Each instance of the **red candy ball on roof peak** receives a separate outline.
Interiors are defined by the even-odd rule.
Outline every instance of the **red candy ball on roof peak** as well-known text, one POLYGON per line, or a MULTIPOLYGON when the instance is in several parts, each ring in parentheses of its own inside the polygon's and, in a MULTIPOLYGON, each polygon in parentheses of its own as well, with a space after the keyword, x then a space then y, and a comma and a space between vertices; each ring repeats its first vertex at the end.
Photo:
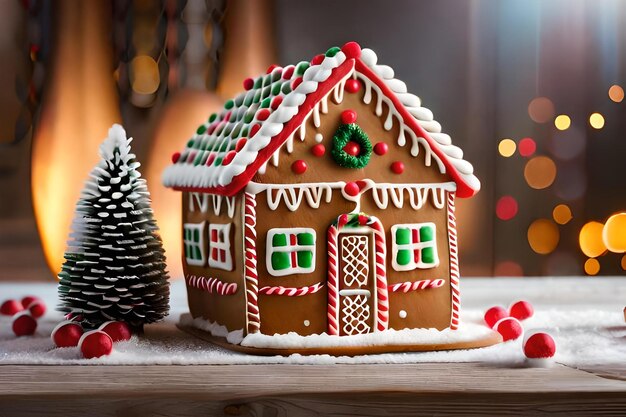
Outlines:
POLYGON ((356 58, 354 59, 360 58, 361 54, 361 48, 359 44, 357 42, 351 41, 352 42, 347 42, 341 49, 344 54, 345 54, 347 58, 356 58))
POLYGON ((180 152, 176 152, 174 153, 173 153, 171 158, 172 162, 173 163, 177 163, 180 158, 181 155, 180 152))
POLYGON ((254 84, 254 80, 252 78, 248 78, 243 81, 243 86, 245 90, 250 90, 253 88, 254 84))

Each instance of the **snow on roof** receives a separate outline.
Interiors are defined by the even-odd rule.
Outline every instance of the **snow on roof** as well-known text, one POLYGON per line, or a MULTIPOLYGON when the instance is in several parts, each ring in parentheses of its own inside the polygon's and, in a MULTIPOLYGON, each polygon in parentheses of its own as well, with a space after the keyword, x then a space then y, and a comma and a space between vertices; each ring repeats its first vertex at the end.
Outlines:
POLYGON ((323 55, 318 55, 309 63, 305 61, 284 67, 271 66, 266 73, 254 79, 248 78, 243 83, 246 91, 226 102, 222 111, 211 115, 206 123, 199 127, 182 152, 172 155, 172 163, 163 173, 163 185, 177 189, 232 195, 241 190, 299 126, 313 107, 323 96, 320 91, 328 92, 355 70, 376 83, 389 98, 408 126, 443 163, 445 169, 457 183, 457 194, 461 197, 473 196, 480 188, 480 182, 474 174, 472 165, 463 159, 463 151, 452 144, 450 136, 441 132, 441 125, 434 120, 431 110, 421 106, 421 100, 416 96, 407 92, 406 85, 395 77, 392 67, 377 64, 377 56, 372 50, 362 49, 355 42, 349 42, 342 48, 332 47, 323 55))

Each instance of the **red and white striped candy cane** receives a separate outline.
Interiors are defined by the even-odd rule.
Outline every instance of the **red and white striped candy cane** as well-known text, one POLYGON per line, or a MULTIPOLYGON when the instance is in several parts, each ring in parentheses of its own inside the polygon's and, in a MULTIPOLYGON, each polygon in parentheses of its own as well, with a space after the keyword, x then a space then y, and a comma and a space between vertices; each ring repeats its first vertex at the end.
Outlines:
POLYGON ((258 281, 257 264, 256 241, 256 232, 255 228, 256 224, 256 204, 255 195, 247 192, 244 192, 244 232, 245 262, 244 260, 246 290, 247 312, 247 333, 257 333, 260 329, 260 317, 258 305, 258 281))
POLYGON ((445 280, 443 279, 437 279, 433 280, 428 280, 410 281, 394 284, 389 286, 389 289, 393 292, 401 292, 406 293, 410 291, 422 290, 429 288, 438 288, 444 286, 445 280))
POLYGON ((338 299, 338 280, 337 269, 338 265, 337 250, 337 240, 338 230, 335 225, 331 225, 328 230, 328 304, 328 309, 327 313, 328 319, 328 335, 339 335, 338 299))
POLYGON ((259 291, 260 294, 272 295, 289 296, 300 296, 317 293, 325 284, 320 282, 310 286, 298 287, 268 286, 260 288, 259 291))
POLYGON ((386 275, 386 251, 385 232, 380 221, 372 215, 368 224, 374 231, 376 254, 376 277, 377 299, 377 331, 383 331, 388 328, 389 316, 389 308, 388 289, 386 275))
POLYGON ((451 297, 452 307, 450 328, 455 331, 459 325, 460 295, 460 278, 458 260, 458 252, 457 237, 455 211, 455 192, 447 192, 448 235, 450 251, 450 275, 451 297))
POLYGON ((209 293, 221 295, 232 295, 236 292, 238 287, 236 283, 227 283, 216 278, 212 277, 207 278, 203 276, 187 275, 186 277, 186 281, 189 286, 205 291, 209 293))

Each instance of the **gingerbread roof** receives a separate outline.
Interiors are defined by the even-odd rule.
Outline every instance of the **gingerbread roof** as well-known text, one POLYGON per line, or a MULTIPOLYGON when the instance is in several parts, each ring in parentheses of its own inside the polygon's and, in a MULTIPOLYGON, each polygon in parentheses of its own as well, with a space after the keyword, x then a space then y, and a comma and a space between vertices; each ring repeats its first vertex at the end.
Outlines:
MULTIPOLYGON (((378 87, 378 92, 387 98, 387 104, 395 109, 394 115, 401 121, 414 139, 411 154, 416 157, 419 152, 418 141, 432 152, 440 164, 440 168, 449 174, 457 185, 457 196, 470 197, 480 190, 480 182, 474 174, 472 165, 464 159, 462 150, 452 144, 450 136, 441 132, 441 127, 429 109, 421 106, 421 100, 416 96, 407 92, 405 83, 395 78, 392 67, 377 64, 377 56, 372 50, 362 49, 354 42, 349 42, 341 48, 333 47, 324 54, 314 57, 311 62, 302 62, 284 67, 271 66, 265 74, 254 79, 249 78, 244 81, 245 92, 226 102, 222 111, 211 115, 206 123, 199 127, 182 152, 172 155, 172 163, 163 173, 163 184, 178 190, 197 191, 226 195, 233 195, 240 191, 307 119, 314 107, 338 85, 357 72, 359 76, 367 78, 378 87)), ((406 142, 404 133, 398 141, 403 147, 406 142)))

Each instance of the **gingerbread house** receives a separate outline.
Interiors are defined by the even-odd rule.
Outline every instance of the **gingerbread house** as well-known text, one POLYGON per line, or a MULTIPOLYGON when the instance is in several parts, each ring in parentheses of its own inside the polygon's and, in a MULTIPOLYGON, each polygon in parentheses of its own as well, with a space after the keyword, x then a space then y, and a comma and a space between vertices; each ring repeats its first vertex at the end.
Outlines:
POLYGON ((233 331, 243 328, 243 334, 324 334, 344 336, 409 328, 455 329, 459 322, 459 270, 454 208, 455 197, 471 197, 481 188, 472 168, 427 108, 396 78, 392 68, 378 63, 376 53, 351 42, 296 65, 271 66, 264 75, 243 81, 244 92, 226 102, 222 111, 209 117, 189 139, 183 151, 172 156, 172 163, 163 174, 164 185, 182 192, 184 263, 190 313, 233 331))

